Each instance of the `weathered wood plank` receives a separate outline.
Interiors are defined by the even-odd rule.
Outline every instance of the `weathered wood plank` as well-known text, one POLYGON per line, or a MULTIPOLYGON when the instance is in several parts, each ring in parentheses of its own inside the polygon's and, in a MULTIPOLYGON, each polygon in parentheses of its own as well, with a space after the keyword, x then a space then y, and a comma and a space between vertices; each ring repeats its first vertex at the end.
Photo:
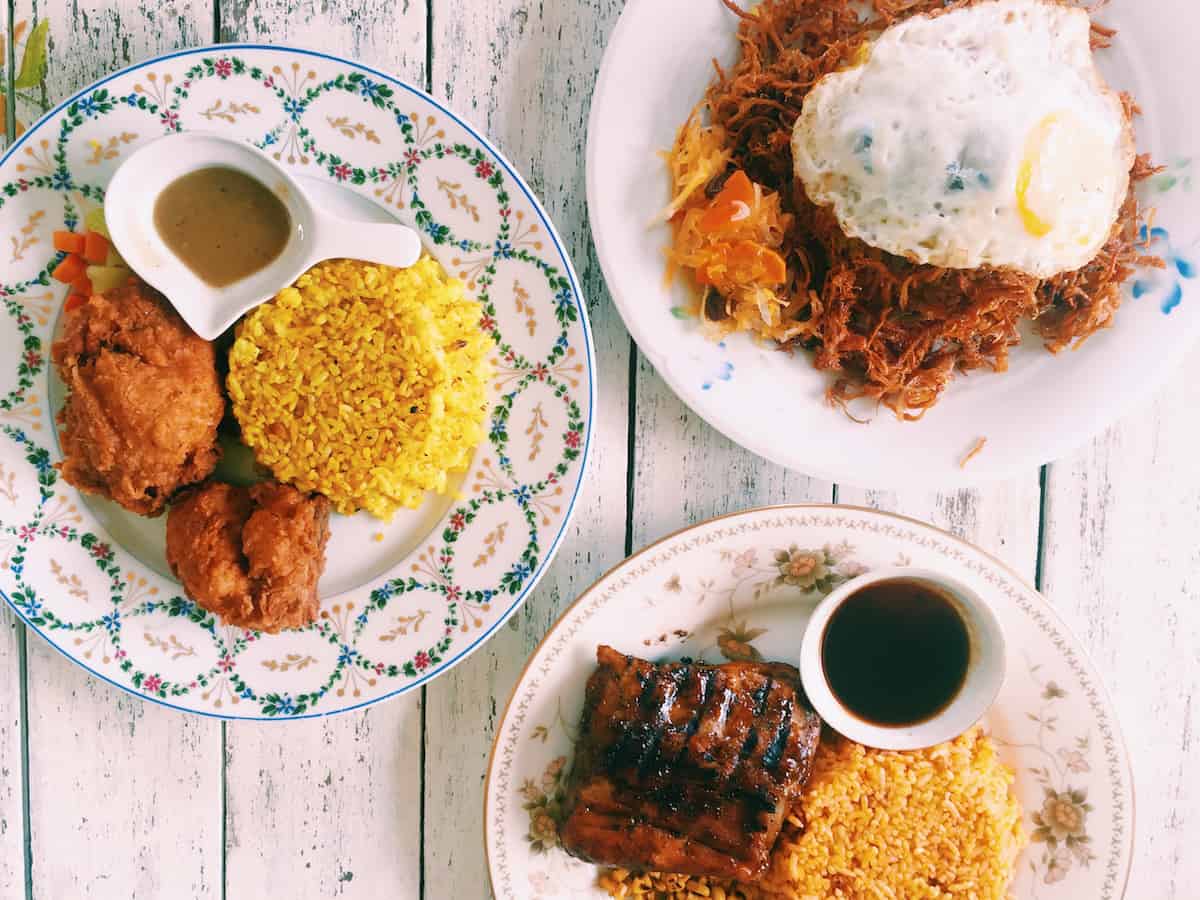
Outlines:
MULTIPOLYGON (((130 698, 90 678, 32 635, 28 655, 30 834, 34 856, 32 892, 35 897, 134 896, 153 898, 182 894, 203 899, 220 897, 220 724, 186 717, 130 698)), ((209 2, 194 2, 184 6, 86 0, 68 5, 37 0, 17 0, 15 19, 30 24, 49 18, 49 57, 44 85, 19 95, 19 119, 26 125, 63 97, 118 67, 159 52, 211 39, 212 10, 209 2)))
POLYGON ((16 898, 23 896, 26 888, 25 849, 26 825, 23 812, 22 729, 20 704, 21 676, 20 643, 23 639, 23 628, 5 604, 0 611, 0 702, 0 896, 16 898))
POLYGON ((219 40, 223 42, 244 41, 289 44, 348 57, 409 80, 420 88, 425 86, 426 33, 426 3, 419 0, 264 0, 220 0, 219 40))
POLYGON ((183 714, 126 695, 85 675, 43 641, 31 635, 28 655, 29 687, 30 813, 33 859, 32 877, 33 897, 51 899, 94 896, 162 898, 182 896, 211 900, 221 897, 220 723, 183 714))
POLYGON ((632 547, 634 551, 676 530, 711 517, 763 505, 800 502, 830 502, 833 485, 769 463, 737 445, 713 429, 674 394, 645 358, 639 355, 634 433, 632 547))
MULTIPOLYGON (((365 711, 324 720, 275 726, 236 722, 226 728, 226 887, 228 897, 417 897, 420 871, 421 699, 416 693, 365 711)), ((291 43, 357 59, 424 86, 426 6, 411 0, 397 6, 388 0, 333 2, 265 0, 261 2, 221 2, 219 35, 221 40, 291 43)))
POLYGON ((1200 353, 1196 353, 1172 380, 1170 389, 1073 456, 1050 467, 1047 482, 1047 509, 1043 553, 1043 590, 1078 631, 1114 699, 1133 762, 1136 797, 1136 857, 1126 897, 1177 900, 1194 897, 1200 877, 1200 857, 1193 851, 1200 837, 1200 542, 1200 469, 1196 464, 1196 448, 1200 443, 1200 353))
POLYGON ((866 506, 923 520, 948 531, 980 547, 1009 565, 1030 584, 1035 583, 1038 543, 1041 490, 1038 470, 1032 470, 1027 477, 985 485, 978 488, 946 492, 919 490, 881 491, 864 490, 842 486, 838 493, 839 502, 853 505, 866 506))
POLYGON ((497 719, 527 657, 566 603, 624 554, 629 339, 607 295, 586 227, 584 155, 588 102, 603 48, 621 5, 617 0, 570 0, 541 4, 502 0, 483 4, 470 0, 433 0, 433 93, 487 132, 543 198, 580 275, 593 328, 599 372, 599 399, 590 474, 568 535, 554 564, 523 610, 476 655, 427 689, 425 897, 490 898, 482 844, 481 822, 485 768, 497 719))
POLYGON ((43 19, 49 19, 47 78, 41 87, 18 93, 18 118, 25 126, 33 123, 42 113, 71 93, 115 70, 135 62, 172 49, 210 43, 213 37, 213 0, 194 0, 157 3, 149 0, 74 0, 69 4, 56 0, 15 0, 14 22, 28 21, 30 29, 43 19))
POLYGON ((286 723, 229 723, 227 727, 227 840, 226 875, 227 897, 348 898, 417 898, 419 889, 420 697, 412 694, 367 710, 326 719, 286 723))

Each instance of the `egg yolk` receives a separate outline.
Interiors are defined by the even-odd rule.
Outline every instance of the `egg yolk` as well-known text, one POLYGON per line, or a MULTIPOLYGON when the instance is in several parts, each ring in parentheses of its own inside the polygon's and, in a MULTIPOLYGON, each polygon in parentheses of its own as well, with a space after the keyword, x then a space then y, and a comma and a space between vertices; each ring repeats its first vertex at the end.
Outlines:
POLYGON ((1104 143, 1071 113, 1059 112, 1045 116, 1029 134, 1018 169, 1015 191, 1017 208, 1024 228, 1031 236, 1045 238, 1063 221, 1073 222, 1076 233, 1072 235, 1082 246, 1090 242, 1094 223, 1088 213, 1089 195, 1102 177, 1096 168, 1105 157, 1104 143))

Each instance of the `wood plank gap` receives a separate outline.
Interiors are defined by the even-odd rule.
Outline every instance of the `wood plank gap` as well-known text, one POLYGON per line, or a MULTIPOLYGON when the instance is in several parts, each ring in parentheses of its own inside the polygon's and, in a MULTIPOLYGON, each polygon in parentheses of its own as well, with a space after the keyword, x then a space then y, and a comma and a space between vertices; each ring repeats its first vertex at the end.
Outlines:
MULTIPOLYGON (((420 692, 420 732, 419 761, 420 775, 419 814, 418 859, 419 870, 418 893, 419 900, 426 900, 426 831, 425 827, 427 803, 426 796, 426 777, 427 739, 426 702, 427 686, 422 686, 420 692)), ((427 47, 433 42, 427 40, 427 47)))
POLYGON ((626 495, 626 524, 624 546, 624 554, 627 558, 633 553, 636 467, 636 443, 638 372, 638 362, 639 352, 636 344, 631 335, 628 374, 628 417, 626 495))
POLYGON ((16 121, 15 70, 16 60, 14 43, 15 25, 15 0, 6 0, 5 36, 6 58, 4 62, 5 78, 4 92, 5 100, 5 149, 16 139, 16 121))
POLYGON ((1037 529, 1038 528, 1034 577, 1035 581, 1034 586, 1040 593, 1043 588, 1043 571, 1045 552, 1047 540, 1047 512, 1049 464, 1039 467, 1039 505, 1037 529))
POLYGON ((228 839, 228 759, 227 722, 223 720, 220 724, 220 750, 221 754, 220 775, 220 788, 221 792, 220 805, 221 809, 220 844, 221 848, 220 871, 220 895, 223 900, 227 900, 228 879, 227 875, 228 839))
MULTIPOLYGON (((220 4, 219 0, 213 0, 212 38, 213 44, 221 42, 221 25, 220 4)), ((224 733, 224 727, 221 732, 224 733)))
POLYGON ((832 485, 831 496, 831 502, 836 505, 840 502, 840 486, 837 482, 832 485))
MULTIPOLYGON (((426 26, 424 83, 426 92, 433 95, 433 55, 434 51, 433 30, 433 7, 435 0, 426 0, 426 26)), ((422 855, 422 869, 425 863, 422 855)), ((424 688, 421 695, 424 697, 424 688)))
POLYGON ((27 656, 27 631, 24 624, 17 622, 17 641, 19 692, 20 748, 22 799, 23 847, 25 880, 25 900, 33 900, 33 878, 32 834, 30 804, 30 775, 27 656))

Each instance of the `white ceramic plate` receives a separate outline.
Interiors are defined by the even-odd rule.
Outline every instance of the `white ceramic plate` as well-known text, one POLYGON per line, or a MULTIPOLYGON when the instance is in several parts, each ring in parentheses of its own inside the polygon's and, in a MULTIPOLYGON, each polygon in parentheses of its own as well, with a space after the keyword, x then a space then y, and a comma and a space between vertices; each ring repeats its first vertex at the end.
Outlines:
POLYGON ((824 402, 827 376, 814 370, 802 353, 792 357, 735 335, 718 346, 702 336, 695 321, 672 312, 689 306, 685 286, 663 287, 663 249, 670 239, 668 226, 647 227, 669 200, 669 179, 657 152, 671 146, 676 130, 703 95, 716 57, 727 65, 736 59, 735 18, 719 0, 629 0, 609 43, 594 94, 588 144, 589 212, 599 256, 610 290, 637 345, 681 399, 730 438, 772 461, 838 482, 870 486, 928 483, 942 487, 1015 474, 1064 455, 1138 402, 1146 402, 1200 335, 1200 295, 1193 280, 1200 260, 1200 218, 1196 214, 1191 160, 1200 148, 1200 120, 1192 112, 1188 73, 1198 72, 1193 36, 1200 23, 1200 6, 1189 0, 1111 0, 1098 18, 1120 30, 1113 48, 1099 55, 1110 84, 1132 92, 1145 112, 1137 127, 1139 147, 1168 169, 1145 186, 1146 200, 1157 209, 1154 248, 1168 259, 1168 269, 1139 277, 1113 328, 1090 339, 1080 350, 1053 357, 1032 337, 1012 355, 1009 372, 958 377, 936 406, 918 423, 900 423, 886 409, 874 414, 869 425, 858 425, 824 402), (980 437, 988 442, 964 470, 958 464, 980 437))
POLYGON ((467 656, 516 610, 545 570, 566 528, 585 470, 596 398, 592 342, 578 282, 552 223, 513 167, 476 131, 417 88, 348 60, 284 47, 225 45, 162 56, 110 76, 71 97, 29 130, 0 161, 0 302, 0 592, 26 623, 91 673, 144 697, 185 710, 236 718, 290 718, 339 712, 411 690, 467 656), (320 621, 308 628, 269 637, 225 627, 182 595, 163 559, 165 517, 149 521, 69 487, 52 468, 60 456, 53 416, 64 398, 47 359, 67 288, 48 278, 60 256, 51 249, 52 230, 79 227, 84 213, 98 203, 120 159, 155 136, 186 129, 214 131, 252 141, 292 169, 335 214, 366 220, 399 219, 418 228, 429 251, 484 304, 481 325, 497 343, 489 432, 454 494, 428 497, 423 506, 384 523, 365 514, 333 517, 320 621))
POLYGON ((605 897, 594 885, 598 869, 568 857, 557 845, 556 826, 587 679, 595 668, 596 645, 606 642, 622 652, 657 661, 687 656, 711 662, 760 657, 797 664, 803 627, 816 603, 842 581, 872 569, 897 565, 937 570, 973 588, 990 604, 1005 633, 1008 658, 1005 685, 983 724, 999 744, 1003 760, 1016 772, 1015 791, 1024 808, 1024 827, 1034 838, 1019 859, 1013 893, 1018 900, 1113 900, 1123 895, 1132 856, 1133 800, 1130 767, 1116 717, 1097 674, 1075 639, 1042 597, 995 559, 959 539, 920 522, 854 507, 816 505, 766 508, 718 518, 670 536, 626 560, 584 593, 561 617, 532 656, 509 701, 496 736, 486 786, 484 828, 492 885, 498 900, 605 897))

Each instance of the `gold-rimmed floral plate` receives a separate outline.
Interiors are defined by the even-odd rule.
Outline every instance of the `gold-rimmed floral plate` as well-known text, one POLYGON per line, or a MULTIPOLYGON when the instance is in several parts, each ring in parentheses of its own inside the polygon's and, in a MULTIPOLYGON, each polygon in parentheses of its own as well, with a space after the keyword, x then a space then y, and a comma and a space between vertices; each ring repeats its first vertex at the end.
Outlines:
POLYGON ((446 670, 477 647, 520 605, 547 566, 567 526, 585 470, 596 398, 592 343, 578 281, 550 219, 510 163, 473 128, 420 90, 350 60, 278 46, 222 45, 159 57, 109 76, 63 102, 21 137, 0 161, 0 549, 0 594, 27 624, 88 671, 139 696, 191 712, 235 718, 293 718, 348 710, 408 691, 446 670), (480 326, 495 342, 487 436, 452 491, 384 523, 365 514, 334 516, 319 620, 311 627, 270 637, 225 626, 185 597, 164 563, 164 519, 144 520, 66 485, 53 467, 60 456, 54 415, 63 398, 47 360, 67 289, 49 277, 62 255, 52 249, 53 230, 80 230, 123 158, 154 137, 185 130, 216 132, 255 143, 292 171, 330 211, 351 219, 404 222, 420 230, 425 248, 482 303, 480 326))
POLYGON ((840 506, 814 505, 758 509, 719 518, 679 532, 629 558, 585 592, 560 618, 530 659, 514 691, 497 732, 487 777, 484 829, 492 885, 498 900, 537 898, 603 898, 595 867, 570 858, 557 845, 557 829, 587 678, 594 669, 597 644, 656 661, 689 657, 709 662, 767 659, 797 663, 802 632, 813 607, 841 582, 874 568, 898 565, 938 570, 974 588, 992 607, 1005 633, 1008 654, 1005 686, 983 723, 1016 775, 1014 791, 1023 807, 1023 827, 1031 839, 1019 859, 1012 894, 1019 900, 1114 900, 1123 896, 1132 856, 1133 795, 1129 762, 1115 714, 1096 671, 1073 636, 1042 597, 993 557, 930 525, 871 510, 840 506))

